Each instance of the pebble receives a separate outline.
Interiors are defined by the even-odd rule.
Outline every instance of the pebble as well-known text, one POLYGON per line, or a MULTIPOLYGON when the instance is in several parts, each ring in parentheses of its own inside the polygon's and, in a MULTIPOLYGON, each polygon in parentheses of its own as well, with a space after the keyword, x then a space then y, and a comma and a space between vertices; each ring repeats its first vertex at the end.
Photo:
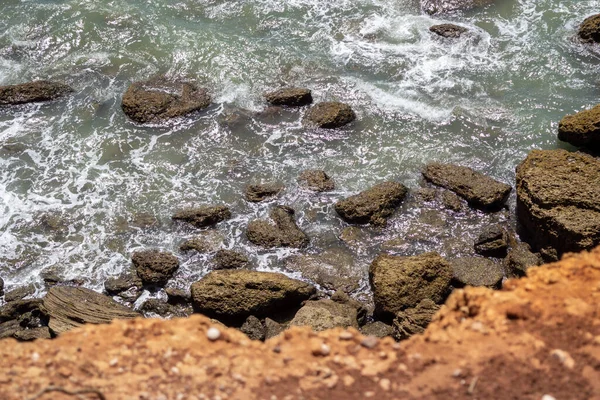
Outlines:
POLYGON ((208 339, 211 341, 215 341, 219 339, 221 335, 221 334, 220 330, 214 327, 212 327, 208 329, 206 334, 208 339))
POLYGON ((331 350, 329 346, 327 344, 323 343, 318 347, 312 350, 313 355, 318 356, 325 356, 329 355, 331 350))
POLYGON ((349 340, 353 339, 354 335, 350 332, 346 331, 340 333, 339 338, 341 340, 349 340))
POLYGON ((559 349, 555 349, 551 351, 550 355, 556 358, 562 364, 566 367, 570 369, 571 369, 575 366, 575 362, 568 352, 559 349))
POLYGON ((550 395, 546 394, 542 396, 541 400, 556 400, 556 398, 550 395))
POLYGON ((376 337, 372 336, 368 336, 361 341, 361 345, 366 348, 371 349, 375 348, 378 344, 379 343, 379 339, 376 337))

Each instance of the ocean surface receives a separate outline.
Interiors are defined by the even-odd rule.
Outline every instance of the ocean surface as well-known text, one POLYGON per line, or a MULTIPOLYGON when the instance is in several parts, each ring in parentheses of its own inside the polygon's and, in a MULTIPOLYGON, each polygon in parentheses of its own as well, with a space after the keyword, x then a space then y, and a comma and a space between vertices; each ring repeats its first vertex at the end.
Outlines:
POLYGON ((531 150, 567 147, 556 139, 558 122, 563 116, 599 103, 600 52, 575 40, 576 31, 583 18, 600 11, 600 1, 564 0, 508 0, 467 12, 435 17, 422 14, 417 0, 189 0, 171 1, 149 0, 1 0, 0 9, 0 86, 44 78, 62 81, 76 89, 73 95, 52 103, 0 108, 0 274, 9 289, 33 282, 39 296, 45 291, 40 272, 55 267, 67 278, 83 279, 85 287, 102 290, 104 280, 130 267, 132 251, 154 248, 175 252, 182 265, 169 285, 185 287, 210 271, 212 254, 185 254, 177 249, 182 241, 195 236, 199 231, 171 222, 172 212, 187 205, 229 204, 234 217, 212 229, 223 238, 221 247, 246 252, 255 268, 302 276, 286 267, 289 257, 326 253, 360 281, 356 296, 368 296, 367 267, 375 255, 384 250, 402 255, 435 250, 448 257, 471 254, 473 239, 488 224, 499 223, 515 227, 513 192, 507 211, 491 214, 466 209, 458 213, 424 205, 412 194, 384 228, 365 227, 358 233, 360 245, 347 245, 338 238, 347 225, 336 216, 332 203, 385 180, 398 180, 414 191, 423 185, 420 171, 427 162, 442 161, 467 165, 514 186, 515 167, 531 150), (159 74, 194 80, 211 91, 214 103, 207 111, 159 125, 142 126, 129 121, 120 108, 121 96, 130 83, 159 74), (331 131, 305 129, 300 122, 305 110, 267 110, 262 93, 289 85, 311 88, 315 101, 338 100, 351 104, 359 119, 347 128, 331 131), (266 216, 274 203, 295 207, 299 226, 312 238, 308 249, 263 250, 246 241, 245 230, 248 220, 266 216), (324 169, 336 182, 336 191, 317 194, 300 189, 296 180, 301 171, 308 168, 324 169), (277 200, 255 204, 247 203, 242 196, 246 184, 270 181, 282 182, 287 188, 277 200), (447 21, 469 28, 472 34, 458 40, 444 40, 429 32, 429 26, 447 21), (158 222, 146 228, 139 221, 152 216, 158 222))

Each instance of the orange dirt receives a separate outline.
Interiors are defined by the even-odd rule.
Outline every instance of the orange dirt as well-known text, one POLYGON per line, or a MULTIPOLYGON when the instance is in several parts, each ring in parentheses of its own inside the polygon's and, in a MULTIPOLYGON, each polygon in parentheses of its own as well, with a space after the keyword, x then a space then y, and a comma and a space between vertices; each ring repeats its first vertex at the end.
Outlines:
POLYGON ((584 399, 600 399, 600 247, 592 252, 566 256, 562 261, 531 270, 528 278, 508 281, 502 291, 474 288, 455 291, 425 333, 399 344, 388 338, 378 341, 367 339, 354 330, 334 330, 316 334, 304 328, 293 328, 265 343, 253 342, 236 330, 219 327, 221 337, 212 343, 207 337, 207 329, 215 325, 202 316, 167 321, 142 319, 116 322, 109 325, 89 325, 64 334, 55 340, 19 343, 11 339, 0 341, 0 400, 20 399, 66 400, 81 399, 263 399, 267 400, 332 399, 534 399, 584 399), (39 393, 57 386, 71 392, 92 387, 97 393, 73 395, 55 391, 39 393))

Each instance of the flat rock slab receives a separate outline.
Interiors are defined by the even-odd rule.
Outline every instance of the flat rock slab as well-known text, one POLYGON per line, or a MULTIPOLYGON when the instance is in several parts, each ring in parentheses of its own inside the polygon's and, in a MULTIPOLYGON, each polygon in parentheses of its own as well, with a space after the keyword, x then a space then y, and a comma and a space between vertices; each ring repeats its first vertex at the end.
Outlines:
POLYGON ((408 193, 408 189, 403 185, 397 182, 388 181, 376 185, 356 195, 351 196, 336 203, 334 207, 339 216, 346 221, 352 223, 363 224, 370 223, 374 225, 385 225, 388 219, 404 199, 408 193))
POLYGON ((578 147, 588 147, 597 149, 600 145, 600 105, 597 105, 590 109, 582 111, 572 115, 567 115, 559 122, 558 133, 559 140, 567 142, 578 147))
POLYGON ((49 81, 35 81, 32 82, 14 85, 0 86, 0 105, 15 105, 36 102, 40 102, 53 100, 63 96, 72 91, 71 87, 61 83, 49 81))
POLYGON ((309 326, 315 331, 321 331, 338 327, 346 328, 351 327, 358 329, 357 314, 356 308, 346 304, 338 303, 328 299, 314 301, 307 301, 303 307, 298 311, 290 323, 291 326, 309 326))
POLYGON ((274 106, 279 106, 298 107, 311 104, 313 100, 311 91, 309 89, 297 88, 284 88, 265 94, 265 98, 268 103, 274 106))
POLYGON ((48 327, 55 333, 59 334, 87 323, 96 324, 108 323, 115 319, 133 319, 141 316, 131 309, 116 302, 109 297, 101 294, 89 289, 78 287, 56 286, 51 288, 43 299, 43 307, 50 318, 48 327))
POLYGON ((466 200, 472 206, 480 209, 492 211, 500 209, 505 203, 511 191, 511 187, 504 183, 495 180, 479 172, 467 167, 451 164, 437 163, 433 163, 426 166, 422 174, 426 180, 434 184, 451 190, 466 200))
POLYGON ((450 13, 460 11, 465 11, 474 8, 491 4, 496 0, 421 0, 421 7, 423 11, 429 14, 439 14, 450 13))

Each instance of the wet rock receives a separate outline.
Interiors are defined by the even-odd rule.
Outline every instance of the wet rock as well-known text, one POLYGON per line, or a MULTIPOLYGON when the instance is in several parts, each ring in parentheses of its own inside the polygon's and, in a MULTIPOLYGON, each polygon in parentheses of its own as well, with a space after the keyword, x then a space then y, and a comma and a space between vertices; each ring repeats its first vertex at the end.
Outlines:
POLYGON ((436 189, 428 188, 419 188, 413 192, 416 198, 419 199, 424 202, 434 202, 437 196, 437 191, 436 189))
POLYGON ((153 316, 157 315, 163 318, 167 319, 175 317, 187 317, 191 315, 193 311, 191 307, 187 307, 178 305, 173 305, 158 299, 152 298, 145 301, 140 308, 140 311, 149 316, 153 316))
POLYGON ((441 198, 444 208, 449 209, 453 211, 460 212, 463 208, 463 204, 460 198, 454 192, 447 190, 442 192, 441 198))
POLYGON ((144 285, 164 286, 178 268, 179 264, 177 257, 167 252, 161 252, 157 250, 146 250, 142 251, 136 252, 132 255, 132 262, 137 274, 142 281, 144 285))
POLYGON ((136 213, 129 222, 131 226, 142 229, 152 228, 158 226, 158 221, 155 215, 148 213, 136 213))
POLYGON ((341 290, 337 290, 331 297, 332 301, 343 304, 348 305, 356 309, 357 313, 357 321, 360 326, 364 325, 367 319, 369 313, 369 309, 362 303, 349 296, 348 294, 341 290))
POLYGON ((246 268, 249 264, 249 259, 243 254, 236 251, 228 250, 219 250, 216 254, 213 259, 213 268, 218 270, 219 269, 235 269, 246 268))
POLYGON ((73 90, 70 87, 61 83, 48 81, 36 81, 32 82, 14 85, 0 86, 0 106, 5 105, 13 105, 54 100, 67 94, 73 90))
POLYGON ((286 326, 269 318, 265 318, 264 324, 265 326, 265 340, 269 339, 278 335, 282 333, 286 328, 286 326))
POLYGON ((452 282, 455 287, 474 286, 482 286, 499 289, 503 278, 503 271, 501 265, 485 258, 477 257, 460 257, 450 261, 454 273, 452 282))
POLYGON ((587 147, 597 149, 600 145, 600 104, 592 108, 569 115, 565 116, 559 123, 558 130, 558 139, 569 143, 578 147, 587 147))
POLYGON ((442 14, 469 10, 473 8, 492 4, 495 0, 421 0, 421 7, 423 11, 429 14, 442 14))
POLYGON ((564 150, 533 150, 517 168, 516 180, 517 184, 517 216, 520 223, 521 235, 535 249, 554 248, 559 256, 566 252, 577 252, 591 249, 600 243, 600 160, 585 154, 568 152, 564 150))
POLYGON ((284 188, 282 184, 276 183, 266 183, 264 184, 255 184, 247 186, 245 190, 245 197, 247 201, 252 202, 260 202, 273 197, 277 196, 284 188))
POLYGON ((172 217, 173 220, 178 220, 186 222, 198 228, 201 228, 211 226, 228 219, 231 218, 231 213, 228 207, 222 206, 206 206, 202 207, 197 207, 189 208, 176 212, 172 217))
POLYGON ((322 192, 334 190, 335 186, 333 181, 324 171, 320 170, 305 170, 300 173, 298 180, 301 186, 307 189, 318 192, 322 192))
POLYGON ((440 36, 447 38, 459 38, 463 34, 469 31, 467 28, 453 24, 440 24, 438 25, 434 25, 429 28, 430 31, 440 36))
POLYGON ((369 277, 373 291, 375 307, 375 314, 383 320, 390 319, 397 313, 409 308, 416 307, 423 299, 429 299, 438 304, 443 303, 450 291, 450 284, 453 274, 452 267, 450 263, 436 253, 426 253, 417 256, 407 257, 402 256, 380 255, 372 263, 369 268, 369 277))
POLYGON ((105 292, 109 295, 113 296, 116 295, 120 295, 132 289, 137 295, 133 296, 137 298, 139 294, 137 292, 142 289, 143 283, 139 276, 137 274, 135 270, 130 270, 116 277, 111 277, 106 280, 104 284, 105 292))
POLYGON ((339 238, 342 242, 352 249, 357 250, 362 246, 366 245, 367 236, 364 231, 360 227, 354 226, 348 226, 343 229, 340 233, 339 238))
POLYGON ((542 265, 542 261, 539 255, 532 252, 529 246, 525 243, 517 243, 512 245, 504 262, 506 275, 510 278, 516 278, 525 276, 527 270, 531 267, 542 265))
POLYGON ((508 237, 506 231, 501 226, 495 225, 486 228, 478 237, 474 245, 475 252, 486 257, 492 257, 503 258, 506 256, 508 248, 508 237))
POLYGON ((259 340, 261 341, 265 339, 265 328, 259 319, 253 316, 249 316, 244 323, 240 328, 240 331, 247 335, 250 339, 255 340, 259 340))
POLYGON ((292 326, 309 326, 315 331, 321 331, 338 327, 346 328, 351 327, 358 329, 357 316, 356 308, 343 303, 339 303, 326 299, 315 301, 307 301, 303 307, 297 312, 290 324, 292 326))
POLYGON ((11 302, 24 299, 25 298, 32 295, 36 293, 36 287, 32 284, 30 284, 25 286, 19 287, 5 293, 5 302, 11 302))
POLYGON ((392 336, 394 332, 394 328, 390 325, 384 323, 380 321, 376 321, 367 324, 360 328, 361 333, 366 336, 371 336, 379 338, 383 338, 388 336, 392 336))
POLYGON ((295 88, 284 88, 265 94, 265 98, 268 103, 275 106, 286 106, 297 107, 311 104, 313 100, 311 90, 300 88, 295 88))
POLYGON ((131 84, 123 96, 122 103, 123 112, 134 121, 139 123, 158 122, 188 114, 205 108, 210 105, 211 99, 206 89, 200 88, 195 83, 172 81, 162 75, 152 79, 131 84))
POLYGON ((266 248, 281 247, 292 247, 299 248, 307 246, 309 242, 308 236, 301 230, 297 227, 294 217, 294 210, 286 206, 275 206, 270 213, 270 217, 273 222, 265 220, 254 220, 249 223, 246 234, 250 242, 266 248))
POLYGON ((63 281, 63 279, 61 275, 60 270, 57 265, 43 269, 40 274, 40 275, 43 280, 47 286, 52 286, 57 284, 63 281))
POLYGON ((4 281, 0 276, 0 296, 3 296, 4 294, 4 281))
POLYGON ((27 313, 43 313, 43 310, 41 309, 42 303, 42 299, 26 299, 24 300, 20 300, 9 302, 7 302, 4 306, 0 307, 0 322, 3 322, 11 320, 17 320, 23 315, 27 313))
POLYGON ((45 327, 40 327, 36 328, 20 330, 14 333, 13 337, 20 341, 31 341, 39 339, 51 339, 52 337, 50 330, 47 326, 43 326, 45 327))
POLYGON ((50 317, 49 326, 52 332, 58 334, 87 323, 99 324, 104 323, 108 323, 114 319, 132 319, 140 316, 139 314, 128 308, 116 302, 109 297, 85 288, 78 287, 56 286, 51 288, 43 299, 43 308, 50 317))
POLYGON ((426 327, 428 326, 436 312, 440 309, 440 306, 429 299, 424 299, 414 308, 412 308, 399 312, 393 322, 393 335, 396 340, 404 340, 416 334, 423 333, 426 327))
POLYGON ((247 270, 218 270, 209 273, 199 281, 192 284, 191 291, 194 308, 197 312, 222 321, 243 321, 251 315, 261 318, 296 308, 303 302, 316 293, 316 289, 311 285, 304 282, 289 278, 279 273, 262 272, 247 270))
POLYGON ((185 241, 180 245, 179 249, 184 252, 191 251, 196 251, 200 253, 206 253, 216 251, 219 249, 223 241, 223 236, 218 233, 211 231, 206 231, 190 239, 185 241))
POLYGON ((177 288, 170 287, 165 289, 168 298, 167 302, 172 305, 183 304, 183 305, 191 303, 191 294, 189 290, 177 288))
POLYGON ((445 188, 451 190, 466 200, 471 206, 485 210, 495 211, 501 208, 506 201, 510 193, 511 189, 509 185, 499 182, 476 171, 470 168, 451 164, 433 163, 426 166, 423 172, 424 178, 434 184, 445 188))
POLYGON ((337 202, 334 206, 336 211, 346 222, 362 224, 370 223, 374 225, 384 225, 388 219, 406 196, 408 189, 400 183, 388 181, 374 186, 358 194, 337 202))
POLYGON ((581 25, 578 34, 581 39, 586 42, 591 43, 600 43, 600 14, 595 14, 585 19, 581 25))
POLYGON ((332 129, 341 127, 348 124, 356 119, 356 115, 350 106, 346 104, 338 102, 323 102, 315 105, 307 111, 304 117, 304 124, 311 126, 315 126, 321 128, 332 129))

